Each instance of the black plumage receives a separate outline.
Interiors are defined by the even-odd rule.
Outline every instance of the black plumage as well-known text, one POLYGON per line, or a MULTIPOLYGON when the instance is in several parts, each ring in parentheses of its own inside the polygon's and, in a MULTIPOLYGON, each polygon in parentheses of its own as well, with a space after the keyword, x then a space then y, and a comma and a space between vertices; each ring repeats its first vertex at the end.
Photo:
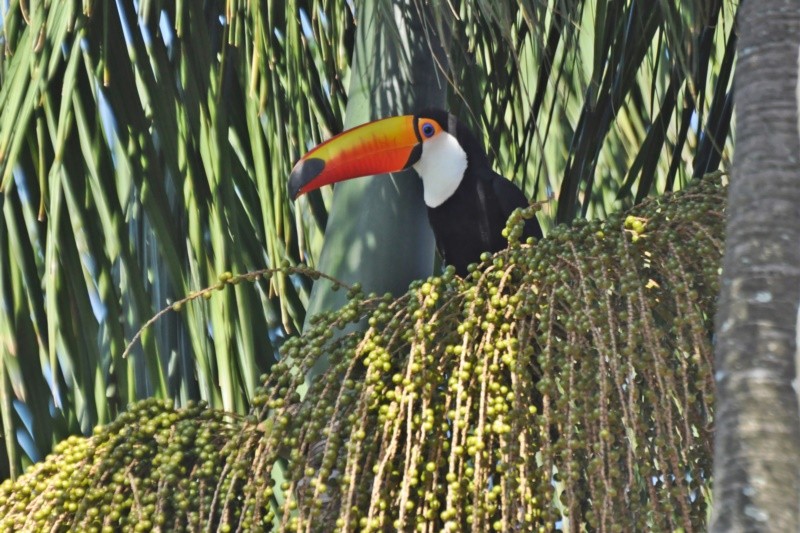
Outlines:
MULTIPOLYGON (((420 112, 418 116, 436 120, 443 130, 454 136, 467 155, 467 167, 460 184, 450 197, 437 207, 428 207, 429 220, 435 236, 438 249, 446 264, 454 266, 458 274, 465 275, 469 264, 478 262, 483 251, 493 253, 506 248, 508 244, 502 233, 508 219, 514 209, 527 207, 529 203, 523 192, 512 182, 492 170, 488 157, 480 141, 462 124, 445 111, 433 109, 420 112)), ((543 233, 536 219, 532 218, 525 221, 522 238, 532 237, 541 238, 543 233)))

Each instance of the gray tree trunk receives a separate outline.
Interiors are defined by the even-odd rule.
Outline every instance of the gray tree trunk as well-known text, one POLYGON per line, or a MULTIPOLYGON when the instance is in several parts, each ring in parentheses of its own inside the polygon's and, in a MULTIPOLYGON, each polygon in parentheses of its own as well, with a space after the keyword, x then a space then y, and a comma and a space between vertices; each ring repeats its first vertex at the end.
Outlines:
POLYGON ((781 0, 743 2, 739 16, 740 34, 736 80, 737 102, 737 143, 729 196, 727 235, 719 309, 716 324, 716 358, 717 394, 712 531, 800 531, 800 420, 797 395, 798 303, 800 299, 800 140, 798 133, 798 47, 800 43, 800 3, 781 0))

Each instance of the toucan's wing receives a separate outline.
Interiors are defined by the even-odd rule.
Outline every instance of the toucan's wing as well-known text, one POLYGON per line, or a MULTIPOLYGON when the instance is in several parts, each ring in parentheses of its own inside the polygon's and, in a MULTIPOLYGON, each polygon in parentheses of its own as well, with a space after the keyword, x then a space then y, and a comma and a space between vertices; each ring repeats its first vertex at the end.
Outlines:
MULTIPOLYGON (((499 174, 494 174, 492 181, 493 189, 506 219, 510 216, 514 209, 528 207, 530 204, 523 192, 512 182, 499 174)), ((523 239, 529 237, 542 238, 542 231, 535 216, 525 221, 523 235, 523 239)))

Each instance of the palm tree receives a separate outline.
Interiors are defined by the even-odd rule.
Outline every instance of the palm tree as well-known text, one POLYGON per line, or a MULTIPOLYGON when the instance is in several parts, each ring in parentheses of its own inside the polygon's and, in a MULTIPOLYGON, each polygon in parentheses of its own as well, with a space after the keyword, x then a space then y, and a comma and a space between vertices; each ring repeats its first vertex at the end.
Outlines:
MULTIPOLYGON (((394 242, 410 232, 421 246, 406 264, 375 247, 359 257, 337 245, 362 231, 340 207, 374 200, 376 187, 387 191, 388 180, 366 181, 316 193, 295 207, 286 196, 286 178, 294 160, 312 145, 348 125, 424 102, 443 102, 484 135, 498 171, 518 182, 531 199, 547 201, 540 216, 545 227, 579 217, 599 218, 653 194, 678 189, 730 158, 731 77, 736 37, 733 26, 737 4, 732 1, 595 2, 574 0, 434 3, 380 0, 357 3, 301 0, 286 2, 82 2, 29 3, 12 1, 3 16, 5 53, 0 71, 0 201, 2 205, 0 277, 0 393, 7 475, 44 456, 54 441, 110 420, 132 400, 151 395, 185 400, 198 397, 231 411, 244 412, 261 375, 278 357, 282 339, 301 330, 311 294, 311 280, 290 268, 191 303, 148 329, 127 357, 120 356, 137 330, 165 304, 217 282, 225 274, 306 263, 343 280, 365 280, 371 291, 400 290, 409 279, 433 271, 433 248, 412 178, 397 177, 399 192, 374 212, 397 211, 398 220, 370 218, 370 225, 394 242), (408 99, 397 101, 375 87, 386 87, 408 99), (426 86, 407 93, 400 79, 426 86)), ((314 298, 313 310, 337 304, 314 298)))
POLYGON ((797 247, 789 244, 800 238, 800 219, 796 208, 799 192, 797 176, 800 172, 796 156, 799 143, 797 115, 798 101, 796 73, 800 11, 780 2, 744 3, 740 18, 742 38, 737 77, 739 135, 729 195, 729 210, 721 296, 717 317, 716 370, 718 395, 714 465, 715 487, 712 531, 798 530, 800 517, 796 504, 800 477, 800 432, 797 383, 797 306, 800 299, 797 266, 800 262, 797 247))

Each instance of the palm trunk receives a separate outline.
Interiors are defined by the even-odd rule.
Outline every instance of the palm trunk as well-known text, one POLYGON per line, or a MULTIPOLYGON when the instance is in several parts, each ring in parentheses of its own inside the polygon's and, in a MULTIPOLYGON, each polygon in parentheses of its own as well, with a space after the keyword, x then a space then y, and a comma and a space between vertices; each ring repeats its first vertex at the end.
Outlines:
POLYGON ((771 0, 743 3, 740 15, 741 36, 737 70, 738 141, 730 190, 726 251, 723 266, 722 290, 717 320, 716 371, 718 389, 714 469, 715 491, 711 531, 800 531, 800 418, 798 411, 796 360, 800 293, 800 143, 798 133, 797 68, 800 39, 800 4, 771 0))

